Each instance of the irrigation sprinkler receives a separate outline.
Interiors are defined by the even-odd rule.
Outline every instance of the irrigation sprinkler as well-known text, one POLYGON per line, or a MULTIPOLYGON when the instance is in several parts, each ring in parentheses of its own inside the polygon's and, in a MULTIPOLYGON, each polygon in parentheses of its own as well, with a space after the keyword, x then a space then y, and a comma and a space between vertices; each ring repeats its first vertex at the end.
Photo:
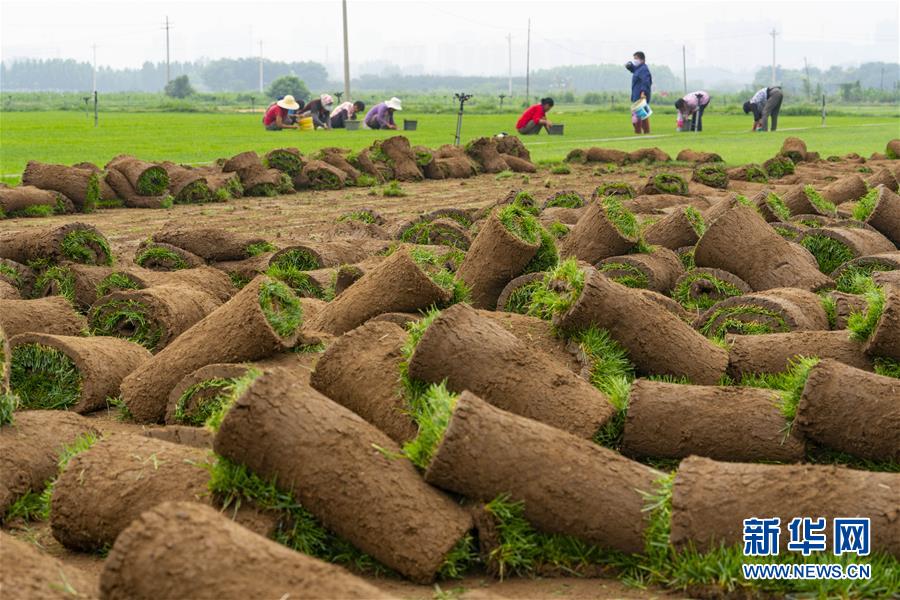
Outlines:
POLYGON ((454 146, 459 146, 460 144, 462 120, 465 102, 471 99, 472 95, 464 93, 455 93, 454 98, 459 101, 459 108, 456 131, 454 146))

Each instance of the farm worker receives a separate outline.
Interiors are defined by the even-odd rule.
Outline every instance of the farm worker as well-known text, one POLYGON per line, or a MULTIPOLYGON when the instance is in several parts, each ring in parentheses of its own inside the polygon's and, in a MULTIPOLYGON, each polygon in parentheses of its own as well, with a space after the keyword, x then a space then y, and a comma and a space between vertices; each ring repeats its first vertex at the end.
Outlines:
POLYGON ((552 124, 546 117, 546 113, 550 111, 554 105, 554 100, 548 97, 541 99, 539 104, 533 105, 526 109, 517 121, 516 126, 519 133, 523 135, 539 134, 541 130, 546 128, 549 134, 549 128, 552 124))
POLYGON ((273 131, 278 131, 282 129, 297 129, 298 125, 288 123, 289 110, 299 110, 301 106, 292 95, 286 95, 268 107, 263 118, 263 123, 266 130, 273 131))
POLYGON ((377 104, 371 108, 364 118, 365 125, 371 129, 397 129, 396 124, 394 122, 394 112, 402 110, 401 100, 393 96, 391 99, 377 104))
POLYGON ((318 129, 323 128, 328 129, 331 127, 330 122, 330 114, 334 104, 332 96, 328 94, 322 94, 320 97, 310 101, 306 106, 302 116, 308 116, 312 118, 314 126, 318 129))
MULTIPOLYGON (((644 98, 649 105, 651 98, 652 76, 648 67, 645 61, 645 55, 643 51, 638 51, 633 54, 633 59, 626 64, 626 69, 632 73, 631 96, 632 103, 644 98)), ((634 113, 632 113, 632 123, 636 134, 650 134, 650 126, 649 119, 641 119, 634 113)))
POLYGON ((778 86, 762 88, 756 92, 750 100, 744 103, 743 108, 744 113, 749 114, 752 110, 754 118, 753 131, 767 131, 769 117, 771 117, 771 131, 776 131, 778 117, 783 99, 782 87, 778 86))
POLYGON ((330 119, 331 128, 344 128, 346 120, 355 120, 356 114, 365 110, 365 104, 361 101, 350 102, 346 101, 339 105, 331 112, 330 119))
POLYGON ((688 125, 688 131, 702 131, 702 116, 711 99, 709 94, 703 90, 699 90, 688 94, 674 103, 677 110, 677 131, 684 131, 684 123, 687 118, 692 119, 688 125))

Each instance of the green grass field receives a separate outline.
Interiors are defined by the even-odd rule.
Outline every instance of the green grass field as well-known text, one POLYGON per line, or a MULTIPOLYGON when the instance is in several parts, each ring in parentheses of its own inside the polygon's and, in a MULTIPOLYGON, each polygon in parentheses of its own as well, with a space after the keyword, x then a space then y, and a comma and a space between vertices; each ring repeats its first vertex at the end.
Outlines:
MULTIPOLYGON (((294 146, 307 153, 328 145, 359 149, 394 133, 385 131, 264 131, 259 114, 161 113, 101 113, 99 127, 94 129, 92 119, 80 112, 42 112, 0 112, 0 174, 5 182, 15 183, 28 160, 70 164, 86 160, 101 165, 117 154, 127 153, 149 160, 168 160, 187 163, 205 163, 246 150, 265 152, 275 147, 294 146)), ((629 150, 644 146, 657 146, 673 155, 683 148, 716 151, 730 164, 764 161, 778 151, 784 137, 795 135, 804 139, 810 149, 824 156, 854 152, 866 156, 876 151, 883 151, 888 140, 900 136, 900 107, 883 116, 830 116, 824 129, 818 116, 782 116, 776 133, 751 133, 751 120, 747 116, 706 113, 702 134, 675 133, 674 115, 659 109, 652 119, 652 135, 640 138, 631 134, 630 115, 606 111, 580 112, 553 111, 550 118, 565 125, 565 136, 535 136, 525 140, 535 161, 561 160, 570 149, 595 145, 629 150)), ((406 132, 412 143, 433 147, 454 142, 456 115, 403 113, 398 122, 405 118, 418 119, 418 131, 406 132)), ((466 115, 463 124, 463 139, 514 131, 515 113, 495 115, 466 115)))

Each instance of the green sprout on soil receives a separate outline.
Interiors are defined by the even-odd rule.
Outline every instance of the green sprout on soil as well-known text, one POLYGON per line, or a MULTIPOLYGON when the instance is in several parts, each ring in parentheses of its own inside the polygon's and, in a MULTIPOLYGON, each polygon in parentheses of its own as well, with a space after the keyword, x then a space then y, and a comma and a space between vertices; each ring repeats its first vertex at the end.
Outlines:
POLYGON ((61 243, 62 254, 74 262, 93 265, 112 265, 112 252, 107 240, 99 233, 91 230, 79 229, 66 234, 61 243))
POLYGON ((61 296, 73 304, 75 297, 75 285, 74 276, 68 268, 60 266, 51 266, 37 276, 35 283, 34 288, 40 292, 47 290, 52 286, 56 288, 56 295, 61 296))
MULTIPOLYGON (((454 220, 461 226, 467 229, 472 225, 472 220, 467 214, 459 210, 449 209, 439 209, 431 213, 431 219, 445 218, 454 220)), ((520 192, 516 199, 523 193, 520 192)))
POLYGON ((651 180, 652 186, 662 193, 681 195, 687 195, 688 191, 688 184, 682 177, 676 174, 668 173, 660 173, 653 176, 651 180))
POLYGON ((299 271, 306 271, 319 269, 321 266, 320 260, 311 251, 301 248, 292 248, 279 254, 271 261, 270 265, 285 268, 291 267, 299 271))
POLYGON ((507 230, 517 238, 529 244, 533 244, 539 241, 540 229, 540 225, 527 209, 517 202, 505 206, 496 212, 497 217, 507 230))
MULTIPOLYGON (((324 299, 324 292, 308 273, 303 272, 292 266, 288 265, 273 264, 266 270, 265 274, 272 278, 283 282, 289 286, 298 296, 303 297, 324 299)), ((250 281, 243 281, 241 287, 246 284, 250 281)))
POLYGON ((699 210, 692 206, 684 207, 684 214, 698 238, 704 235, 706 228, 705 220, 699 210))
POLYGON ((783 238, 789 240, 795 240, 799 237, 799 233, 792 229, 784 227, 777 226, 773 226, 774 230, 783 238))
POLYGON ((874 262, 872 263, 850 265, 843 269, 839 275, 835 278, 836 288, 838 291, 855 294, 862 294, 876 286, 871 276, 871 273, 895 270, 893 266, 881 263, 874 262))
POLYGON ((791 218, 790 211, 780 196, 779 196, 773 192, 769 192, 766 197, 765 202, 768 207, 779 220, 785 222, 791 218))
POLYGON ((884 289, 874 286, 863 294, 867 304, 867 309, 863 312, 852 312, 848 319, 847 327, 851 333, 851 338, 861 341, 868 340, 873 333, 883 313, 886 299, 884 289))
MULTIPOLYGON (((238 273, 233 272, 228 274, 231 282, 234 287, 238 289, 242 289, 252 280, 248 277, 238 273)), ((268 270, 265 274, 269 274, 268 270)), ((270 274, 270 276, 275 277, 275 276, 270 274)))
POLYGON ((18 519, 28 522, 37 521, 45 521, 49 519, 49 502, 45 501, 43 491, 37 491, 29 490, 9 506, 3 518, 3 522, 8 522, 18 519))
POLYGON ((234 377, 230 378, 213 378, 201 381, 189 387, 177 400, 174 413, 174 420, 178 423, 198 427, 203 426, 212 415, 233 393, 236 385, 240 378, 234 377))
POLYGON ((810 370, 818 364, 820 358, 814 357, 808 357, 798 356, 790 361, 786 370, 779 373, 753 374, 745 375, 741 380, 740 385, 744 386, 771 389, 779 392, 780 400, 779 408, 789 424, 793 422, 799 402, 809 374, 810 370))
POLYGON ((273 252, 277 250, 275 246, 269 242, 263 241, 265 242, 258 242, 250 244, 245 248, 246 253, 251 257, 257 256, 269 252, 273 252))
POLYGON ((728 333, 745 335, 784 332, 789 331, 790 328, 780 313, 756 305, 748 304, 722 307, 714 311, 706 320, 698 330, 705 336, 714 339, 723 337, 728 333))
POLYGON ((0 427, 12 424, 14 420, 14 413, 19 407, 20 401, 17 395, 8 391, 0 392, 0 427))
POLYGON ((115 419, 120 422, 134 422, 135 420, 131 410, 121 397, 117 396, 118 397, 110 397, 106 398, 107 410, 109 412, 115 412, 115 419))
MULTIPOLYGON (((314 180, 312 185, 313 189, 338 189, 343 186, 336 176, 329 174, 326 176, 320 176, 314 180)), ((278 194, 292 194, 295 190, 291 177, 285 173, 281 173, 277 182, 275 189, 278 194)))
POLYGON ((352 221, 356 221, 368 224, 375 224, 375 217, 371 211, 365 210, 359 210, 342 214, 337 220, 337 222, 352 221))
POLYGON ((135 263, 142 267, 146 267, 149 265, 157 265, 162 266, 167 270, 178 270, 188 268, 188 265, 184 258, 177 253, 167 248, 150 244, 135 257, 135 263))
POLYGON ((546 274, 541 285, 534 290, 527 314, 549 320, 555 315, 565 313, 578 298, 583 290, 585 279, 585 274, 575 259, 568 259, 546 274))
POLYGON ((584 200, 577 192, 561 192, 556 194, 546 202, 545 208, 555 207, 574 208, 581 208, 584 204, 584 200))
POLYGON ((10 212, 4 216, 7 218, 32 217, 38 218, 51 216, 55 214, 61 214, 57 205, 31 205, 22 209, 10 212))
POLYGON ((805 195, 810 203, 815 209, 824 214, 831 215, 836 215, 837 210, 835 205, 831 202, 827 200, 818 193, 812 185, 805 185, 803 189, 805 195))
POLYGON ((472 292, 467 285, 455 277, 453 273, 446 268, 444 260, 425 248, 412 247, 409 252, 410 256, 417 265, 423 270, 433 283, 442 289, 451 293, 451 298, 447 304, 453 304, 468 301, 472 292))
POLYGON ((540 245, 535 255, 524 268, 522 273, 542 272, 550 270, 558 264, 559 260, 559 254, 556 245, 554 236, 540 225, 539 226, 540 245))
POLYGON ((10 371, 10 384, 12 391, 19 396, 21 409, 67 409, 77 404, 80 399, 82 390, 82 376, 74 361, 61 350, 41 344, 31 343, 17 346, 12 353, 10 371))
POLYGON ((819 296, 821 305, 826 315, 830 329, 835 329, 837 318, 837 303, 834 297, 827 293, 820 293, 819 296))
POLYGON ((776 156, 764 162, 763 167, 770 178, 780 178, 794 173, 795 169, 795 163, 785 156, 776 156))
POLYGON ((620 234, 624 237, 632 239, 637 239, 640 234, 640 228, 636 217, 631 211, 624 207, 620 198, 609 196, 601 200, 606 216, 620 234))
POLYGON ((378 180, 374 177, 367 174, 360 174, 356 179, 354 183, 356 187, 372 187, 378 184, 378 180))
POLYGON ((858 200, 852 212, 853 218, 859 221, 866 221, 874 210, 878 201, 879 193, 878 188, 872 188, 862 197, 858 200))
POLYGON ((103 279, 97 286, 96 291, 98 299, 112 292, 116 291, 133 289, 137 289, 141 286, 126 273, 120 272, 114 272, 103 279))
POLYGON ((258 298, 260 307, 268 323, 277 334, 282 337, 289 337, 296 332, 303 320, 303 312, 300 300, 285 284, 279 281, 269 280, 260 283, 258 298))
POLYGON ((646 273, 634 265, 622 262, 611 262, 599 265, 598 269, 600 272, 607 273, 611 279, 627 287, 636 288, 646 288, 649 284, 649 279, 646 273))
POLYGON ((537 203, 534 196, 530 191, 523 190, 516 193, 511 204, 516 204, 525 209, 534 216, 536 216, 540 213, 540 209, 537 207, 537 203))
POLYGON ((423 470, 427 469, 438 446, 440 445, 458 399, 458 394, 453 394, 447 390, 445 383, 430 385, 424 393, 409 398, 410 402, 408 408, 410 414, 417 424, 418 432, 414 439, 404 444, 403 453, 414 464, 423 470))
POLYGON ((743 295, 743 291, 739 288, 710 274, 702 272, 693 272, 686 275, 673 290, 672 297, 688 310, 706 310, 725 298, 743 295), (692 289, 696 285, 703 291, 692 297, 692 289))
POLYGON ((812 253, 816 260, 820 271, 826 274, 832 273, 841 265, 855 258, 853 250, 843 243, 833 238, 822 235, 813 234, 804 236, 800 243, 804 247, 812 253))
POLYGON ((595 189, 593 193, 593 197, 598 198, 602 198, 610 196, 616 196, 628 199, 633 199, 636 195, 636 191, 631 185, 625 182, 612 182, 602 184, 595 189))
POLYGON ((445 557, 438 571, 438 577, 441 579, 461 579, 471 567, 478 562, 480 558, 475 537, 470 533, 466 533, 454 546, 445 557))
POLYGON ((551 166, 550 169, 550 173, 559 175, 566 174, 571 174, 571 169, 567 164, 563 163, 559 163, 551 166))
POLYGON ((93 212, 97 204, 100 200, 101 194, 100 181, 98 173, 92 173, 89 177, 85 195, 85 201, 81 212, 88 213, 93 212))
POLYGON ((114 199, 105 200, 101 200, 96 204, 95 208, 102 209, 112 209, 121 208, 125 206, 124 201, 115 197, 114 199))
POLYGON ((121 337, 139 344, 152 351, 156 350, 164 332, 160 324, 155 321, 145 305, 140 302, 129 299, 114 299, 93 308, 90 317, 90 321, 94 335, 99 335, 121 337))
POLYGON ((514 177, 515 173, 512 171, 507 169, 500 172, 495 175, 495 180, 502 181, 514 177))
POLYGON ((408 194, 401 188, 400 184, 396 180, 392 180, 384 187, 382 191, 382 195, 386 197, 403 197, 408 194))
POLYGON ((547 230, 557 239, 560 239, 569 234, 570 228, 566 225, 558 221, 554 221, 556 222, 551 223, 547 230))
POLYGON ((157 166, 152 166, 145 170, 138 178, 136 188, 138 194, 144 196, 158 196, 163 194, 169 186, 169 179, 167 171, 163 167, 157 166))

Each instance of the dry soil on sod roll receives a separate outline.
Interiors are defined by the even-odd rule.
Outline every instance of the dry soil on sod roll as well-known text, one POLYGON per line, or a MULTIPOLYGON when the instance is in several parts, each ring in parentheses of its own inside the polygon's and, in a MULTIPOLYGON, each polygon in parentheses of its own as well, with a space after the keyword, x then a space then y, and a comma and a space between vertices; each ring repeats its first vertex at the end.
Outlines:
POLYGON ((699 386, 659 382, 640 379, 631 385, 621 451, 626 455, 641 458, 682 458, 694 455, 729 461, 759 461, 800 462, 805 456, 805 445, 801 437, 789 431, 787 422, 779 407, 779 394, 771 390, 745 387, 699 386))
POLYGON ((850 366, 869 371, 873 369, 872 361, 864 352, 864 343, 851 339, 848 330, 836 330, 834 331, 803 331, 750 335, 726 335, 726 341, 730 347, 729 358, 729 376, 739 379, 745 375, 757 373, 780 373, 787 369, 791 360, 797 356, 817 357, 834 359, 850 366))
POLYGON ((807 438, 826 447, 866 459, 881 461, 900 461, 900 381, 851 367, 834 360, 825 359, 810 370, 796 413, 795 426, 807 438))
POLYGON ((53 536, 67 548, 90 552, 111 546, 121 531, 144 511, 162 502, 180 500, 203 501, 208 495, 209 471, 205 467, 210 459, 208 451, 134 434, 118 433, 109 436, 73 458, 57 479, 53 489, 50 517, 53 536))
POLYGON ((73 443, 81 435, 98 433, 92 422, 79 415, 63 411, 16 411, 13 423, 0 427, 0 519, 19 497, 30 491, 41 492, 47 481, 56 475, 59 455, 65 446, 73 443))
POLYGON ((77 222, 63 225, 28 229, 0 234, 0 257, 5 258, 24 264, 34 261, 45 261, 53 263, 67 260, 87 264, 109 265, 112 260, 108 244, 102 234, 92 226, 77 222))
POLYGON ((469 390, 501 409, 548 424, 589 440, 616 412, 608 399, 588 382, 550 356, 521 340, 468 305, 458 304, 445 310, 432 322, 419 341, 409 361, 409 377, 431 383, 446 381, 448 389, 458 392, 469 390))
POLYGON ((653 252, 611 257, 599 262, 594 266, 608 277, 615 279, 622 277, 638 277, 641 281, 646 280, 646 284, 630 286, 643 288, 662 293, 667 293, 671 291, 677 280, 684 272, 684 268, 678 256, 672 251, 663 247, 653 248, 653 252))
POLYGON ((215 438, 214 448, 218 454, 245 466, 264 479, 276 481, 329 529, 378 561, 415 581, 426 582, 432 580, 448 554, 472 527, 471 517, 453 501, 425 484, 411 463, 401 456, 401 448, 384 433, 352 412, 305 385, 296 383, 287 372, 273 370, 259 377, 228 411, 215 438))
POLYGON ((178 285, 184 285, 202 290, 223 303, 232 297, 237 291, 227 274, 216 268, 204 266, 173 271, 155 271, 135 266, 112 270, 109 277, 101 281, 96 291, 95 300, 109 293, 129 289, 141 289, 153 286, 173 284, 178 285))
POLYGON ((212 448, 214 434, 210 429, 190 426, 174 425, 168 425, 164 427, 150 428, 143 431, 143 435, 151 438, 182 445, 209 450, 213 449, 212 448))
POLYGON ((217 227, 185 227, 172 224, 165 227, 159 232, 153 234, 152 241, 159 243, 164 243, 181 248, 208 261, 213 262, 245 259, 251 257, 249 247, 255 245, 262 245, 267 243, 264 238, 231 232, 217 227))
POLYGON ((235 523, 215 509, 191 502, 166 502, 146 511, 123 531, 106 560, 100 581, 101 595, 107 600, 155 600, 159 598, 190 598, 212 600, 228 597, 241 598, 296 598, 302 600, 333 598, 368 600, 388 599, 390 596, 338 567, 283 547, 235 523), (163 546, 171 549, 163 554, 158 552, 163 546))
POLYGON ((382 431, 400 445, 416 437, 417 426, 408 413, 409 409, 401 392, 400 366, 404 359, 403 350, 408 334, 404 329, 394 323, 371 321, 344 334, 328 347, 319 359, 310 380, 311 386, 332 400, 351 410, 382 431))
POLYGON ((853 201, 865 195, 868 189, 864 180, 857 174, 852 174, 837 180, 825 187, 821 193, 824 199, 836 205, 840 204, 844 202, 853 201))
POLYGON ((233 363, 217 363, 201 367, 187 375, 170 391, 166 407, 165 422, 168 424, 199 420, 201 425, 206 419, 201 415, 206 415, 211 407, 222 400, 221 395, 227 392, 234 379, 245 376, 252 365, 233 363))
POLYGON ((299 336, 299 327, 287 335, 281 335, 270 324, 260 304, 261 287, 273 283, 267 277, 261 276, 253 280, 230 300, 195 324, 152 358, 128 376, 122 383, 121 389, 124 402, 138 422, 157 422, 163 419, 170 390, 186 375, 205 365, 224 362, 239 362, 256 360, 293 346, 299 336))
MULTIPOLYGON (((15 362, 18 348, 37 345, 58 350, 67 356, 74 364, 81 379, 81 387, 77 402, 67 409, 80 414, 88 413, 105 407, 108 398, 118 397, 121 380, 152 357, 147 350, 135 343, 112 337, 81 337, 32 333, 15 335, 9 342, 15 362)), ((52 381, 54 373, 52 371, 32 370, 29 378, 41 378, 52 381)), ((12 381, 13 391, 17 389, 17 381, 12 381)))
MULTIPOLYGON (((820 465, 773 465, 719 462, 701 457, 689 457, 681 462, 674 481, 672 500, 671 543, 679 549, 690 543, 702 553, 723 544, 730 545, 742 542, 742 521, 750 515, 763 515, 767 518, 780 517, 782 539, 788 539, 787 524, 797 515, 813 515, 826 518, 829 523, 836 517, 870 517, 871 550, 900 556, 900 521, 897 517, 897 499, 900 494, 900 474, 854 470, 845 467, 820 465)), ((829 547, 833 539, 828 535, 829 547)))
POLYGON ((426 482, 483 502, 507 493, 512 501, 524 502, 526 519, 542 532, 572 535, 590 543, 630 553, 640 553, 644 547, 644 532, 649 516, 643 511, 645 500, 641 492, 652 493, 661 473, 586 440, 539 422, 507 412, 491 405, 468 391, 459 397, 443 437, 425 474, 426 482))
POLYGON ((686 209, 676 209, 648 227, 645 232, 645 240, 650 244, 664 247, 673 250, 683 247, 694 245, 699 238, 698 233, 688 217, 686 209))
POLYGON ((70 303, 64 298, 59 295, 45 298, 26 300, 4 299, 0 301, 0 323, 6 335, 10 337, 23 333, 31 332, 61 335, 81 335, 87 331, 87 320, 75 311, 70 303))
POLYGON ((19 539, 0 530, 0 562, 5 566, 0 571, 0 586, 10 598, 39 598, 43 600, 68 600, 74 597, 81 598, 98 598, 96 580, 77 568, 68 567, 55 558, 40 550, 36 545, 19 539))
POLYGON ((545 354, 575 373, 587 379, 590 366, 590 362, 580 348, 557 335, 551 323, 536 317, 521 314, 495 311, 477 310, 478 315, 487 319, 498 325, 516 337, 523 343, 545 354))

